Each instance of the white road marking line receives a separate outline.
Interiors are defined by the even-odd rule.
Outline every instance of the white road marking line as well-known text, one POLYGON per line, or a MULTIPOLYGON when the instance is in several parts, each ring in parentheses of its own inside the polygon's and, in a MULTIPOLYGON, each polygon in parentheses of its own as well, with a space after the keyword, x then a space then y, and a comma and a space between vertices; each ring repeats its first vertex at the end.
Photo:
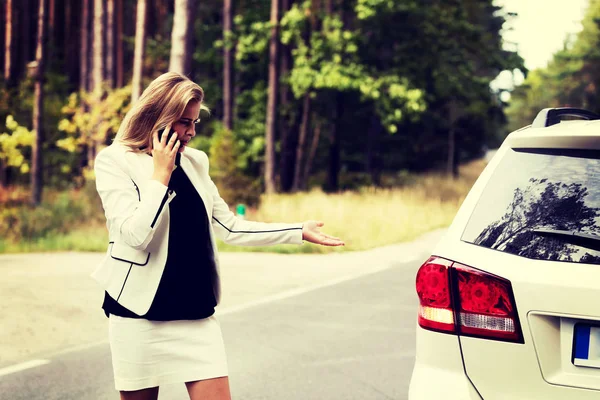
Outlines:
POLYGON ((35 359, 37 360, 32 360, 11 366, 0 369, 0 376, 2 376, 10 374, 39 366, 49 364, 51 360, 39 359, 35 359))
MULTIPOLYGON (((367 271, 362 271, 339 278, 333 279, 325 282, 289 290, 236 306, 232 306, 219 310, 218 306, 214 315, 218 316, 235 313, 241 311, 260 305, 285 299, 319 289, 355 279, 392 268, 396 264, 392 263, 388 263, 376 268, 371 268, 367 271)), ((415 261, 417 257, 414 258, 403 260, 403 263, 415 261)))

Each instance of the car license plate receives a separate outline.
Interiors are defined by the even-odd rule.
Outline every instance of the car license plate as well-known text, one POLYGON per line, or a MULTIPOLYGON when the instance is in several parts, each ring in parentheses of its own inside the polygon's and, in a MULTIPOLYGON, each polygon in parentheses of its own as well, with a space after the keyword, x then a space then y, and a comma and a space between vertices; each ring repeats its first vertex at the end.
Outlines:
POLYGON ((572 363, 577 366, 600 368, 600 326, 596 326, 582 323, 577 323, 574 328, 573 350, 572 363))

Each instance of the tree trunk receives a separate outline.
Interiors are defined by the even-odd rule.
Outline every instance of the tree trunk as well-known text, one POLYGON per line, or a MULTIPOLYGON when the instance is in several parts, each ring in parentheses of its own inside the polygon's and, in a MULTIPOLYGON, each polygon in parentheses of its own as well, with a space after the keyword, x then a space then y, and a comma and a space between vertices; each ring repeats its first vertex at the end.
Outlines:
POLYGON ((7 173, 7 169, 3 162, 0 159, 0 188, 6 188, 8 185, 7 173))
POLYGON ((233 15, 232 0, 224 0, 223 15, 223 37, 225 45, 224 49, 223 60, 223 119, 224 127, 229 130, 232 130, 233 126, 233 53, 234 45, 229 43, 231 39, 233 20, 233 15))
MULTIPOLYGON (((94 11, 93 24, 94 28, 93 47, 93 88, 94 98, 97 105, 102 99, 104 91, 103 87, 106 76, 106 58, 105 39, 106 35, 105 12, 105 0, 94 0, 94 11)), ((93 167, 98 144, 104 142, 103 138, 100 138, 94 133, 88 143, 88 155, 87 159, 89 168, 93 167)))
POLYGON ((6 50, 5 46, 6 44, 5 39, 5 35, 7 26, 5 16, 6 10, 6 6, 4 0, 0 0, 0 27, 2 27, 0 30, 0 66, 2 69, 2 76, 4 76, 5 60, 5 50, 6 50))
POLYGON ((35 94, 33 112, 33 128, 35 132, 35 139, 32 151, 31 188, 31 200, 32 204, 37 206, 41 203, 43 184, 43 174, 42 147, 44 142, 43 119, 43 104, 44 96, 43 87, 45 56, 47 21, 47 12, 48 0, 39 0, 38 23, 38 29, 36 55, 37 70, 35 76, 35 94))
POLYGON ((51 49, 56 52, 55 57, 63 60, 66 54, 66 37, 65 33, 68 25, 67 12, 68 4, 71 0, 52 0, 54 3, 54 16, 52 17, 53 25, 49 25, 52 32, 47 35, 54 44, 51 49))
POLYGON ((33 44, 37 41, 36 31, 38 27, 36 21, 37 14, 35 11, 34 1, 32 4, 32 0, 19 0, 17 5, 19 24, 19 29, 20 33, 17 37, 18 41, 17 44, 18 48, 16 52, 20 52, 20 62, 16 65, 15 78, 17 83, 21 79, 28 63, 35 59, 35 48, 33 48, 33 44))
POLYGON ((453 176, 453 172, 455 149, 455 131, 454 126, 450 126, 448 130, 448 140, 447 157, 447 161, 446 172, 448 176, 453 176))
POLYGON ((308 92, 304 95, 303 104, 303 113, 296 153, 296 159, 294 173, 294 180, 292 188, 293 193, 302 189, 303 189, 302 184, 303 167, 304 150, 306 143, 306 139, 308 135, 309 125, 311 110, 311 105, 310 92, 308 92))
POLYGON ((19 55, 19 60, 15 66, 15 73, 14 78, 16 83, 18 83, 27 67, 27 64, 35 59, 35 48, 33 48, 33 44, 37 41, 36 33, 37 25, 34 21, 36 21, 37 14, 34 7, 31 0, 18 0, 16 5, 17 17, 19 21, 18 26, 18 33, 15 39, 19 39, 15 43, 18 47, 16 51, 19 55))
POLYGON ((325 0, 325 9, 327 14, 331 16, 334 12, 334 8, 333 1, 331 0, 325 0))
POLYGON ((147 10, 147 0, 138 0, 137 3, 136 30, 135 40, 134 61, 132 85, 132 103, 136 101, 140 97, 142 90, 143 62, 145 55, 146 28, 147 10))
MULTIPOLYGON (((297 143, 297 130, 292 130, 292 126, 295 125, 291 118, 293 114, 290 109, 291 98, 289 85, 283 84, 280 88, 280 109, 284 110, 283 116, 279 122, 279 129, 281 144, 281 148, 279 164, 280 190, 284 192, 288 192, 292 189, 294 176, 293 169, 295 165, 294 156, 297 143)), ((282 77, 287 75, 291 69, 292 65, 292 61, 291 46, 285 44, 281 49, 281 69, 280 74, 282 77)), ((293 0, 282 0, 282 14, 287 12, 291 7, 293 0)))
POLYGON ((16 65, 15 48, 16 37, 15 32, 15 13, 14 0, 6 0, 5 7, 5 25, 4 60, 4 79, 8 87, 14 86, 15 80, 15 69, 16 65))
POLYGON ((293 118, 289 118, 289 125, 285 127, 285 137, 282 133, 280 168, 280 174, 281 190, 284 192, 290 192, 293 186, 295 171, 297 145, 298 147, 299 134, 303 113, 298 109, 302 108, 297 106, 298 110, 292 114, 293 118))
POLYGON ((329 154, 329 162, 327 186, 327 190, 331 192, 335 192, 339 190, 339 183, 340 155, 340 143, 338 122, 342 111, 341 103, 341 94, 337 93, 335 96, 335 104, 333 108, 334 110, 332 121, 332 128, 330 133, 329 154))
POLYGON ((279 77, 278 62, 279 64, 279 0, 271 0, 271 17, 270 21, 272 26, 271 30, 270 43, 268 98, 266 122, 265 153, 265 188, 267 193, 273 193, 276 191, 275 180, 275 137, 276 121, 277 99, 277 92, 279 77))
POLYGON ((451 99, 448 105, 448 118, 449 122, 448 137, 447 162, 446 171, 447 175, 457 179, 458 175, 458 167, 456 145, 456 140, 455 136, 456 130, 456 122, 459 116, 458 113, 458 105, 455 99, 451 99))
POLYGON ((192 56, 193 54, 194 19, 195 13, 194 0, 175 0, 174 24, 172 32, 169 71, 177 72, 187 76, 191 75, 192 56))
POLYGON ((105 79, 110 89, 115 87, 115 15, 115 0, 107 0, 106 4, 106 64, 105 79))
POLYGON ((56 0, 49 0, 48 9, 48 36, 49 38, 53 38, 55 27, 55 21, 56 17, 55 12, 56 4, 56 0))
POLYGON ((379 152, 379 139, 381 131, 381 126, 377 117, 374 113, 370 119, 371 119, 367 135, 366 158, 366 172, 370 175, 372 183, 379 187, 380 183, 379 164, 377 160, 379 152))
POLYGON ((80 67, 80 91, 87 92, 90 90, 89 84, 90 62, 89 64, 90 43, 89 39, 91 26, 90 19, 90 2, 93 0, 83 0, 82 5, 82 9, 81 32, 80 36, 81 40, 80 67))
MULTIPOLYGON (((151 38, 159 35, 165 38, 168 33, 164 31, 164 22, 167 16, 165 3, 169 3, 173 4, 175 2, 172 0, 147 0, 147 15, 146 36, 151 38)), ((194 2, 198 2, 200 0, 189 0, 194 2)), ((175 18, 174 21, 178 21, 175 18)))
POLYGON ((302 187, 305 191, 308 187, 308 181, 312 167, 315 158, 319 143, 322 129, 322 123, 318 122, 315 127, 310 149, 307 160, 304 166, 303 176, 302 181, 302 187))
POLYGON ((104 38, 104 18, 105 12, 104 5, 104 0, 94 0, 94 29, 93 52, 93 88, 95 96, 98 100, 102 94, 102 87, 106 74, 104 66, 105 61, 104 44, 105 43, 104 38))
POLYGON ((115 8, 116 12, 116 38, 115 42, 116 50, 116 87, 124 87, 124 65, 123 30, 123 0, 116 0, 115 8))
POLYGON ((81 34, 81 24, 82 20, 80 16, 82 12, 80 0, 67 0, 65 8, 65 39, 66 43, 65 52, 67 73, 71 87, 76 88, 78 87, 80 81, 81 55, 81 45, 84 40, 81 34))

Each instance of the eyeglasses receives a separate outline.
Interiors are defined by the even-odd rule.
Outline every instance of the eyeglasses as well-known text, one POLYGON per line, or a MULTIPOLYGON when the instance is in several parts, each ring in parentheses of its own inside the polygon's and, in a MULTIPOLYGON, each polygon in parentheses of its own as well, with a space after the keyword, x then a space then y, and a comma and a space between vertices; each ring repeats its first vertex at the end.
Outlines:
POLYGON ((198 119, 192 120, 187 118, 183 118, 178 121, 178 123, 181 125, 188 127, 193 127, 193 126, 198 124, 201 122, 201 118, 196 118, 198 119))

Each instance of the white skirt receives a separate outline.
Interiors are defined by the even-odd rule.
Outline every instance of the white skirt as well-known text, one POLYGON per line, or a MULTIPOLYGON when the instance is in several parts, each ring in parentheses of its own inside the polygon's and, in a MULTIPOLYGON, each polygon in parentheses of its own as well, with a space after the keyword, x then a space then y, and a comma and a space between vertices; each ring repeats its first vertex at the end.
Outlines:
POLYGON ((219 323, 214 316, 199 320, 164 321, 152 321, 119 317, 111 314, 109 318, 109 336, 115 384, 117 391, 133 391, 173 383, 195 381, 227 376, 228 372, 225 350, 219 323))

